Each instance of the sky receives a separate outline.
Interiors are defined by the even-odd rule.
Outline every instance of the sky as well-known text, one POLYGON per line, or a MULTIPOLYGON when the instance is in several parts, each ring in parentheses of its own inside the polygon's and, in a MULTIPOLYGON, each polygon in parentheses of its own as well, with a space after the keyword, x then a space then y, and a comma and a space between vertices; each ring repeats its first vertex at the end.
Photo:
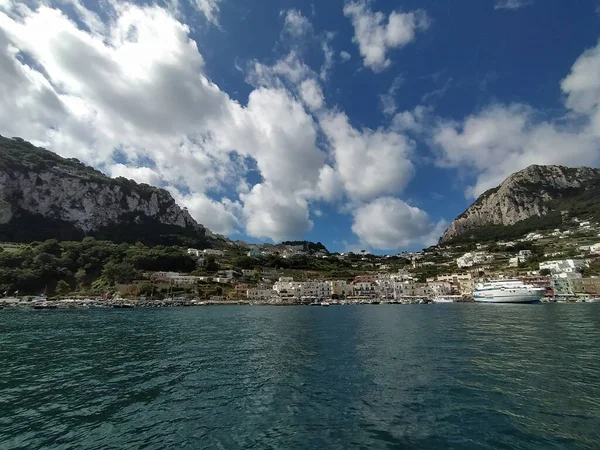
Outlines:
POLYGON ((66 157, 74 157, 107 173, 165 188, 199 222, 215 232, 250 242, 275 242, 292 239, 320 240, 331 251, 367 250, 376 253, 392 253, 434 245, 446 227, 484 191, 495 186, 512 173, 533 164, 600 166, 600 0, 403 0, 166 0, 127 2, 111 0, 0 0, 0 135, 21 137, 66 157))

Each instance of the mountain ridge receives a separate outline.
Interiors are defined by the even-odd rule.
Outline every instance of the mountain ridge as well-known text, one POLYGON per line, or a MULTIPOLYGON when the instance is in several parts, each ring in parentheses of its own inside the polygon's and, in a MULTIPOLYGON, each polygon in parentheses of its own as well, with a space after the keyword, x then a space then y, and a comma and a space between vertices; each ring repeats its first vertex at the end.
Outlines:
POLYGON ((459 239, 464 239, 465 235, 473 234, 474 238, 487 227, 510 227, 518 225, 525 229, 527 224, 522 222, 529 220, 532 226, 557 225, 564 214, 568 216, 589 212, 595 214, 595 202, 590 192, 600 192, 600 169, 587 167, 570 167, 551 165, 533 165, 514 173, 505 179, 500 185, 485 192, 476 199, 474 203, 455 219, 441 237, 439 243, 444 244, 459 239), (550 218, 547 224, 539 223, 534 218, 550 218))
POLYGON ((0 240, 11 241, 43 240, 48 238, 75 239, 91 236, 116 241, 138 241, 147 243, 180 244, 210 247, 226 239, 217 237, 191 217, 186 208, 179 207, 169 192, 163 189, 120 177, 112 178, 74 158, 63 158, 50 151, 32 144, 20 138, 8 138, 0 135, 0 240))

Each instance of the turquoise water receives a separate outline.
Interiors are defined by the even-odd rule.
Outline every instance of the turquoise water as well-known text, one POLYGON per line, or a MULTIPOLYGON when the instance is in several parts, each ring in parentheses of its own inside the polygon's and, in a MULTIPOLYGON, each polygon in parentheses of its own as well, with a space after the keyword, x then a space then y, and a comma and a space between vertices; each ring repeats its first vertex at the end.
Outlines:
POLYGON ((600 304, 502 305, 451 305, 303 307, 218 307, 163 309, 40 311, 0 310, 0 449, 107 449, 220 448, 291 449, 295 448, 544 449, 600 448, 600 304))

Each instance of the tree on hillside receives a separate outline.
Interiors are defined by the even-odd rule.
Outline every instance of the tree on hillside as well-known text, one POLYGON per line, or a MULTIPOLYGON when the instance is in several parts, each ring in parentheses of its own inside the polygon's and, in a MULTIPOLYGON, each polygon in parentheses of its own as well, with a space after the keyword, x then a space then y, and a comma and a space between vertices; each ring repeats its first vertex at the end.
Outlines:
POLYGON ((209 255, 206 259, 205 268, 207 272, 216 272, 218 271, 220 267, 214 255, 209 255))
POLYGON ((56 286, 55 292, 59 295, 65 295, 70 292, 71 288, 67 282, 63 280, 59 280, 56 286))
POLYGON ((82 268, 75 273, 75 279, 78 286, 79 287, 83 286, 84 282, 87 275, 86 271, 82 268))

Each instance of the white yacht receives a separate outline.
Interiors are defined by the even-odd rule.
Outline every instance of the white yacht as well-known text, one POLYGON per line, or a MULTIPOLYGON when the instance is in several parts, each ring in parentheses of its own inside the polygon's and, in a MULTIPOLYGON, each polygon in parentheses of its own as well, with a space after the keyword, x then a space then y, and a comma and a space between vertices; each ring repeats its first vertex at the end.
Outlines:
POLYGON ((530 285, 526 285, 521 280, 509 279, 507 280, 495 280, 478 284, 474 290, 473 297, 476 302, 501 303, 534 303, 539 301, 544 295, 546 289, 530 285))

